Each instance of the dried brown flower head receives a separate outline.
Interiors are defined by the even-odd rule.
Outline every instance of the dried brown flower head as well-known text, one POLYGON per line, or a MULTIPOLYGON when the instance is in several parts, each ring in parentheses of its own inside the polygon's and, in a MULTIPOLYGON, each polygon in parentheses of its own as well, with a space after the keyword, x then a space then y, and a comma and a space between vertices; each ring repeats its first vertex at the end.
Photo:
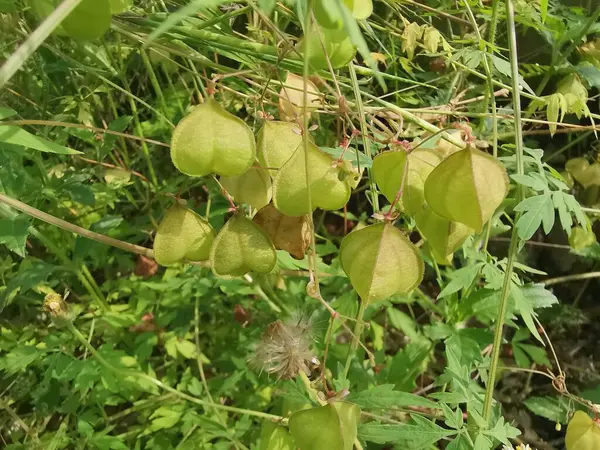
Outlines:
POLYGON ((72 319, 70 310, 65 300, 68 295, 68 292, 64 297, 55 293, 50 293, 45 296, 43 306, 44 310, 49 313, 54 324, 60 327, 63 326, 72 319))
POLYGON ((271 323, 262 337, 252 361, 254 365, 270 374, 276 374, 279 379, 290 379, 295 377, 301 370, 310 376, 310 370, 308 366, 316 360, 311 350, 312 337, 312 329, 310 321, 305 317, 292 317, 284 322, 278 321, 271 323))

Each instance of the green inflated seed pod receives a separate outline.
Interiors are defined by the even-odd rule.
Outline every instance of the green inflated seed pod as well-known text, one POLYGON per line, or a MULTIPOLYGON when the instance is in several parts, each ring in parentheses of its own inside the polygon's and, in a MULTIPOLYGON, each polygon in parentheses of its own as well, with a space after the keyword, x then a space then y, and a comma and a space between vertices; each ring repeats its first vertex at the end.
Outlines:
POLYGON ((424 189, 426 201, 433 211, 447 220, 463 223, 478 232, 482 231, 484 224, 488 221, 507 195, 509 182, 505 167, 498 160, 490 155, 472 147, 468 147, 445 158, 431 173, 426 180, 424 189))
POLYGON ((92 40, 103 36, 110 26, 112 18, 111 8, 108 0, 83 0, 63 21, 61 25, 68 34, 73 38, 79 40, 92 40))
POLYGON ((173 133, 171 145, 171 159, 178 170, 190 176, 203 176, 213 173, 223 176, 229 177, 243 174, 252 164, 256 158, 256 146, 253 132, 244 121, 223 109, 213 98, 198 106, 188 115, 180 121, 173 133))
POLYGON ((171 265, 185 260, 196 261, 203 261, 209 258, 211 245, 216 234, 214 230, 206 220, 188 208, 176 202, 164 215, 159 225, 154 241, 154 256, 157 262, 162 265, 171 265))
POLYGON ((272 196, 272 188, 271 179, 268 173, 263 169, 259 167, 251 167, 242 175, 231 177, 222 177, 220 181, 222 185, 233 198, 235 201, 245 203, 255 208, 259 209, 270 203, 272 196))
POLYGON ((344 67, 354 58, 357 50, 352 41, 344 30, 315 29, 307 36, 306 36, 299 42, 298 47, 299 53, 304 54, 308 49, 308 60, 310 67, 316 70, 323 69, 329 69, 328 59, 333 69, 344 67))
POLYGON ((600 450, 600 423, 592 419, 589 415, 582 411, 576 411, 568 425, 565 440, 567 450, 600 450))
POLYGON ((210 254, 210 260, 213 273, 220 277, 231 277, 242 276, 251 271, 259 273, 269 273, 275 268, 277 261, 277 255, 273 244, 266 233, 249 219, 238 213, 231 218, 219 232, 213 243, 210 254))
POLYGON ((403 235, 401 231, 390 224, 379 223, 362 228, 352 232, 343 239, 340 249, 340 258, 342 266, 352 285, 363 301, 368 304, 387 298, 395 294, 406 293, 417 287, 423 278, 424 268, 424 263, 417 248, 403 235))
POLYGON ((298 450, 352 450, 354 441, 357 435, 357 428, 360 417, 360 408, 354 404, 342 402, 338 402, 319 407, 295 412, 289 419, 290 432, 294 438, 298 450))
POLYGON ((257 136, 257 157, 261 166, 274 175, 279 168, 292 156, 294 152, 302 142, 302 134, 298 125, 292 122, 274 121, 267 121, 260 130, 257 136))
POLYGON ((328 210, 336 210, 342 208, 349 199, 351 191, 350 185, 346 177, 339 177, 340 169, 330 155, 324 152, 311 142, 308 146, 308 169, 310 182, 311 208, 308 199, 307 169, 304 146, 302 142, 297 148, 291 158, 282 166, 273 180, 273 199, 275 207, 282 213, 288 216, 300 216, 311 213, 317 208, 328 210))

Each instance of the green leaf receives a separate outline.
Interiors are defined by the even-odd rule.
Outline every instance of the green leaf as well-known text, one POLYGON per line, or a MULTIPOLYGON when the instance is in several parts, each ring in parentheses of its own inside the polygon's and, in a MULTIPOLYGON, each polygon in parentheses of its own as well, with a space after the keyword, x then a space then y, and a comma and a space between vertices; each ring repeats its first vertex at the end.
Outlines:
POLYGON ((550 291, 545 288, 543 284, 527 284, 518 288, 528 299, 534 309, 541 308, 547 308, 559 303, 557 297, 550 291))
POLYGON ((393 327, 397 328, 397 329, 402 331, 411 341, 414 341, 422 338, 422 335, 417 331, 415 321, 408 315, 390 305, 387 309, 388 317, 393 327))
POLYGON ((554 223, 554 213, 552 197, 550 193, 545 193, 537 196, 530 197, 520 202, 514 209, 524 213, 519 219, 516 224, 517 229, 519 236, 522 240, 529 240, 540 226, 543 222, 545 232, 549 233, 554 223))
POLYGON ((336 160, 341 158, 346 161, 350 161, 354 167, 367 168, 371 168, 373 164, 373 160, 371 159, 362 152, 357 150, 344 149, 340 147, 320 147, 321 150, 325 152, 330 154, 336 160))
POLYGON ((276 5, 276 0, 259 0, 258 3, 259 7, 269 16, 274 9, 276 5))
POLYGON ((520 184, 531 188, 537 191, 542 191, 548 188, 546 180, 539 176, 535 176, 535 172, 534 174, 526 175, 514 174, 509 177, 516 181, 520 184))
POLYGON ((22 215, 20 216, 16 216, 12 218, 0 219, 0 244, 6 245, 8 249, 14 252, 20 256, 25 258, 25 246, 27 238, 29 234, 29 227, 30 225, 28 217, 22 215))
POLYGON ((358 430, 358 434, 361 439, 378 444, 384 444, 390 442, 397 444, 401 444, 401 448, 409 448, 412 450, 417 450, 429 447, 445 437, 456 434, 456 431, 445 429, 426 419, 414 415, 412 418, 418 424, 394 424, 392 425, 373 422, 361 425, 358 430))
POLYGON ((28 258, 23 260, 19 267, 18 273, 9 281, 4 290, 0 292, 0 313, 8 303, 10 303, 17 293, 23 294, 38 284, 47 280, 47 279, 57 267, 31 258, 28 258))
POLYGON ((392 358, 391 363, 387 371, 383 374, 386 382, 394 383, 396 389, 402 391, 410 391, 416 387, 415 378, 422 372, 422 368, 426 361, 429 357, 431 349, 431 343, 425 340, 420 340, 408 344, 392 358))
POLYGON ((513 345, 512 349, 513 351, 513 355, 516 363, 518 367, 525 368, 529 368, 529 367, 531 363, 529 358, 524 350, 518 345, 513 345))
POLYGON ((17 126, 7 125, 3 125, 0 122, 0 143, 11 144, 44 152, 60 154, 81 154, 81 152, 62 146, 46 139, 32 134, 17 126))
POLYGON ((548 358, 545 350, 539 347, 533 345, 527 344, 517 344, 521 349, 527 353, 534 363, 551 368, 552 366, 548 358))
POLYGON ((547 397, 531 397, 523 402, 525 406, 535 414, 555 422, 564 424, 568 422, 569 414, 569 409, 565 402, 560 399, 546 396, 547 397))
POLYGON ((17 112, 11 108, 4 106, 0 106, 0 120, 13 116, 17 114, 17 112))
POLYGON ((347 399, 364 409, 368 408, 381 409, 385 409, 397 407, 410 407, 412 406, 436 409, 440 406, 435 402, 420 396, 411 393, 394 390, 394 385, 390 384, 385 384, 373 388, 369 390, 351 394, 347 399))
POLYGON ((540 0, 540 11, 541 15, 542 23, 544 23, 546 19, 548 7, 548 0, 540 0))
POLYGON ((577 71, 583 77, 590 86, 595 88, 600 89, 600 68, 597 67, 588 63, 582 63, 575 67, 577 71))
POLYGON ((186 340, 177 340, 176 344, 177 350, 184 358, 189 359, 196 357, 196 345, 190 341, 186 340))
POLYGON ((513 283, 512 284, 510 294, 515 302, 515 306, 521 315, 530 332, 544 345, 545 344, 538 331, 533 319, 534 314, 533 303, 525 294, 520 287, 513 283))
POLYGON ((521 434, 520 430, 516 428, 505 422, 504 418, 500 416, 494 427, 488 430, 484 431, 484 435, 490 436, 496 439, 505 445, 509 446, 511 445, 509 439, 513 439, 521 434))
MULTIPOLYGON (((13 0, 0 0, 0 12, 6 13, 10 13, 17 12, 17 6, 14 2, 13 0)), ((1 117, 1 112, 0 115, 1 117)))
POLYGON ((0 366, 9 376, 22 371, 44 354, 45 353, 33 345, 19 345, 3 356, 3 358, 0 362, 0 366))
POLYGON ((453 294, 472 285, 472 284, 479 273, 484 263, 478 263, 476 264, 469 265, 455 271, 451 274, 452 278, 450 282, 442 290, 438 296, 438 298, 443 298, 453 294))
POLYGON ((482 359, 481 354, 481 349, 476 341, 466 336, 459 333, 455 333, 449 338, 445 342, 448 365, 452 370, 457 370, 464 366, 469 367, 482 359))

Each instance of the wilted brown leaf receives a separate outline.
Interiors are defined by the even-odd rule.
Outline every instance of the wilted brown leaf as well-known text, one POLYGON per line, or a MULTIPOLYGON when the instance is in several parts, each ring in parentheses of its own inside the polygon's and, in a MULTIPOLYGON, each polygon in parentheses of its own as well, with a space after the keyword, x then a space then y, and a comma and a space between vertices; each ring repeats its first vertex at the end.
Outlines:
POLYGON ((267 233, 277 249, 284 250, 288 252, 294 259, 303 259, 307 248, 309 247, 311 239, 311 230, 308 217, 307 215, 296 217, 286 216, 279 212, 271 203, 258 211, 253 220, 259 226, 267 233))

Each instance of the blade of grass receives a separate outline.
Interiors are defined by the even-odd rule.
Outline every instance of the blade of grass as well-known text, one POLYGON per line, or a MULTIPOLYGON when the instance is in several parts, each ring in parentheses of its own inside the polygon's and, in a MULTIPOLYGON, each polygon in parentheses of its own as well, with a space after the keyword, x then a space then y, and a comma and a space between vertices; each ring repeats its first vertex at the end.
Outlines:
POLYGON ((1 90, 17 71, 21 69, 26 62, 48 37, 62 22, 79 4, 83 0, 64 0, 38 27, 14 53, 7 60, 0 69, 0 88, 1 90))

